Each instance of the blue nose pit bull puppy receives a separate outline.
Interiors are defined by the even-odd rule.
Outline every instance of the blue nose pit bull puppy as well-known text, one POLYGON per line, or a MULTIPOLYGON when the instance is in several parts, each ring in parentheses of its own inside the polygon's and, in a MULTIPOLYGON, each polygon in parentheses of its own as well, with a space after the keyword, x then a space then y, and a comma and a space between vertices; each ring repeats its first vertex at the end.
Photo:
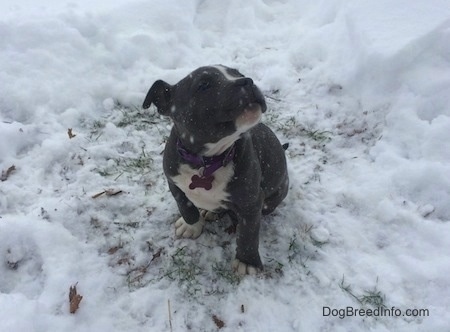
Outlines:
POLYGON ((284 150, 274 133, 260 121, 262 115, 266 110, 266 105, 263 95, 250 78, 245 77, 236 70, 222 66, 210 66, 199 68, 173 86, 161 80, 156 81, 150 89, 143 104, 143 108, 147 108, 154 104, 160 114, 168 116, 173 120, 173 127, 164 151, 163 166, 170 190, 177 203, 181 217, 175 224, 177 237, 196 238, 201 234, 205 221, 203 210, 218 213, 226 212, 237 226, 237 241, 236 258, 233 263, 234 270, 241 274, 254 274, 263 267, 258 250, 261 215, 271 213, 287 195, 289 183, 284 150))

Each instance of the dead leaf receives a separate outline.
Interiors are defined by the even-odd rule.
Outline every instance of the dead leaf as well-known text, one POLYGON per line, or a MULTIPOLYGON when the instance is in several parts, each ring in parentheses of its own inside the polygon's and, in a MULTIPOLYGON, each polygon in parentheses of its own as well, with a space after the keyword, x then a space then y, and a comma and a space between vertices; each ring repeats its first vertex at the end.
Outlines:
POLYGON ((121 265, 125 264, 130 265, 131 263, 132 258, 126 256, 126 257, 121 258, 117 261, 117 265, 121 265))
POLYGON ((122 246, 116 246, 111 248, 106 252, 110 255, 111 255, 115 254, 118 250, 122 248, 122 246))
POLYGON ((77 294, 76 283, 75 285, 70 287, 69 291, 69 295, 70 313, 72 314, 77 313, 75 312, 79 309, 79 305, 83 297, 82 295, 77 294))
POLYGON ((11 173, 15 171, 16 169, 14 165, 13 165, 6 170, 7 171, 2 171, 0 178, 1 181, 6 181, 11 174, 11 173))
POLYGON ((154 254, 153 255, 151 261, 152 263, 157 257, 158 259, 161 255, 163 248, 161 248, 154 254))
POLYGON ((68 131, 68 135, 70 140, 71 139, 77 136, 75 135, 77 134, 73 134, 72 129, 73 128, 69 128, 68 131))
POLYGON ((212 318, 214 322, 218 328, 219 329, 223 328, 225 325, 225 323, 215 315, 212 315, 212 318))

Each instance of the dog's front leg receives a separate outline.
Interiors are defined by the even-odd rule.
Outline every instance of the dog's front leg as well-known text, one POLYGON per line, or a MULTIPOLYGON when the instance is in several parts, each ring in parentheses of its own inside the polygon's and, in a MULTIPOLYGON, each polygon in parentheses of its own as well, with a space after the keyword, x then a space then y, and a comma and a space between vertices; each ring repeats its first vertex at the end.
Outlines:
POLYGON ((198 209, 186 196, 175 184, 169 182, 169 188, 171 192, 177 203, 178 207, 181 217, 177 220, 175 224, 176 234, 177 237, 190 238, 194 239, 200 236, 202 232, 205 222, 204 217, 200 214, 198 209))
POLYGON ((258 203, 257 205, 243 207, 237 211, 238 226, 237 227, 237 239, 236 258, 233 263, 233 268, 237 273, 242 275, 249 274, 254 274, 263 269, 263 265, 259 253, 259 236, 261 213, 261 208, 258 203))

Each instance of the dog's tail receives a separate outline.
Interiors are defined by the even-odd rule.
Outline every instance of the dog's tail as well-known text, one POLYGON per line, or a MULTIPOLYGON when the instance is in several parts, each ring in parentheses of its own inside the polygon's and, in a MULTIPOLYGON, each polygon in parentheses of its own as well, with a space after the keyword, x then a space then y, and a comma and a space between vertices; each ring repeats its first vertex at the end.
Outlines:
POLYGON ((283 150, 285 150, 286 151, 289 147, 289 143, 286 143, 282 145, 283 150))

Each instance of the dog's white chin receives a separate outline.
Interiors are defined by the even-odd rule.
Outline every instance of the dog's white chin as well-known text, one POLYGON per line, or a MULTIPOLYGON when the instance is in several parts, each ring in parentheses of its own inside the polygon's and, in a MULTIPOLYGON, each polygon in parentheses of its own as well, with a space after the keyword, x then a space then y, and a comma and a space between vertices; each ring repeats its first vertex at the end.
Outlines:
POLYGON ((246 131, 260 122, 262 116, 262 112, 261 107, 259 104, 255 103, 250 103, 244 111, 236 120, 236 126, 238 131, 241 131, 241 133, 246 131))
POLYGON ((224 137, 215 143, 210 143, 206 144, 206 152, 203 154, 206 156, 210 156, 219 155, 228 149, 235 141, 239 139, 241 134, 247 131, 254 126, 260 122, 262 115, 262 111, 260 105, 256 103, 250 103, 241 115, 239 115, 235 122, 236 128, 236 132, 228 136, 224 137))

